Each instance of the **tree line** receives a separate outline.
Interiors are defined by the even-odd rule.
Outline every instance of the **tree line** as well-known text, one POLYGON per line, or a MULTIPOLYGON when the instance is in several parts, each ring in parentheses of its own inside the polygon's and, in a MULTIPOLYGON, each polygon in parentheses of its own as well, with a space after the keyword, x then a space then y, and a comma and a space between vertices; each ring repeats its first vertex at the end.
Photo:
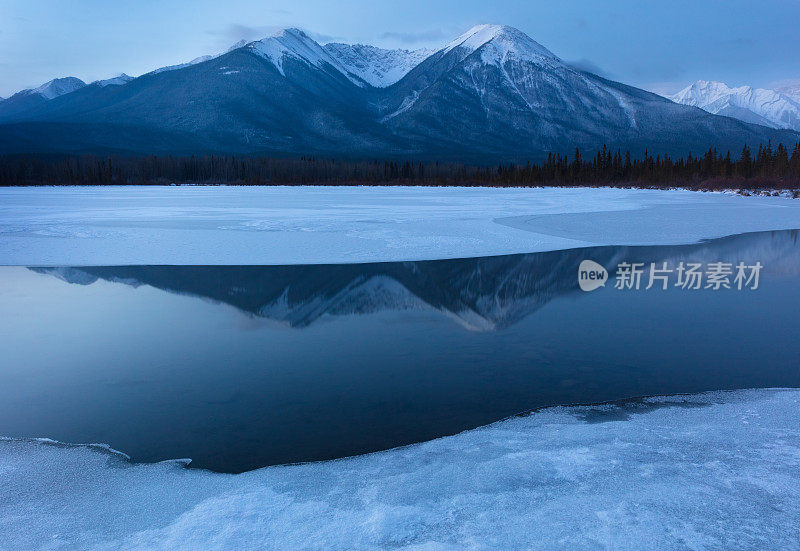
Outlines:
POLYGON ((52 185, 161 185, 168 184, 291 185, 404 185, 521 187, 526 186, 587 186, 684 187, 701 189, 748 188, 800 189, 800 141, 790 151, 783 144, 773 147, 771 143, 760 145, 755 153, 746 145, 735 158, 729 150, 723 154, 712 148, 700 156, 689 155, 680 158, 646 153, 641 158, 633 158, 630 151, 613 150, 605 146, 593 155, 585 157, 577 148, 572 155, 550 154, 544 162, 519 164, 508 163, 486 166, 433 162, 382 160, 359 161, 321 157, 281 158, 250 156, 95 156, 91 155, 58 157, 30 156, 0 156, 0 186, 52 185))

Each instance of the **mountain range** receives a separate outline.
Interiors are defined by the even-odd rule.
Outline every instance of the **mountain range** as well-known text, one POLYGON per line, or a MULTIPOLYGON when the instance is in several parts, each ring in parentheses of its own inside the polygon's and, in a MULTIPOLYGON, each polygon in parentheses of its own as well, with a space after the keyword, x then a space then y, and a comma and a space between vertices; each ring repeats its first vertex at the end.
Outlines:
POLYGON ((321 45, 298 29, 286 29, 262 40, 237 44, 224 53, 198 58, 188 63, 159 69, 133 79, 126 77, 85 85, 77 79, 56 79, 40 89, 23 91, 0 103, 0 153, 72 153, 173 154, 218 153, 285 155, 325 154, 351 158, 400 157, 469 161, 538 159, 550 152, 573 152, 576 147, 590 151, 607 145, 633 151, 682 155, 714 147, 739 151, 744 143, 797 143, 800 133, 720 116, 575 68, 517 29, 496 25, 479 25, 437 50, 387 50, 371 46, 339 44, 321 45))
POLYGON ((675 102, 700 108, 711 113, 735 118, 746 122, 763 125, 773 128, 789 129, 800 131, 800 86, 786 86, 778 90, 755 88, 749 86, 731 87, 723 83, 699 80, 674 95, 667 97, 675 102))

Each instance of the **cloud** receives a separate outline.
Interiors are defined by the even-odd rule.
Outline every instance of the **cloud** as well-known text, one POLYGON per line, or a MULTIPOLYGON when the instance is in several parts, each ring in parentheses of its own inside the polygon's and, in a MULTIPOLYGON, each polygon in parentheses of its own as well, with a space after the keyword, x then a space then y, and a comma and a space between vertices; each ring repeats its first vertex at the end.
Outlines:
POLYGON ((238 24, 231 24, 221 30, 214 30, 208 31, 210 34, 222 37, 225 41, 232 42, 243 40, 250 41, 260 39, 275 33, 283 27, 276 26, 254 26, 238 24))
POLYGON ((411 44, 441 40, 446 37, 445 33, 440 29, 431 29, 431 30, 415 32, 385 32, 379 37, 383 39, 394 40, 407 44, 411 44))
POLYGON ((784 89, 800 89, 800 78, 788 78, 774 81, 767 84, 767 88, 779 90, 780 91, 784 89))
POLYGON ((615 77, 587 58, 582 58, 577 60, 566 62, 571 66, 579 70, 589 72, 607 79, 614 79, 615 77))
POLYGON ((320 43, 326 43, 342 38, 335 36, 314 32, 295 25, 271 25, 255 26, 239 24, 232 24, 221 30, 209 31, 210 34, 222 37, 226 42, 233 43, 244 40, 248 42, 261 39, 272 35, 283 29, 290 27, 294 27, 299 28, 314 40, 320 43))
POLYGON ((306 34, 317 42, 322 44, 331 42, 339 40, 343 40, 344 37, 325 34, 310 31, 303 29, 306 34))
POLYGON ((673 95, 685 88, 690 83, 686 81, 661 81, 657 82, 649 82, 641 85, 641 88, 662 96, 668 96, 673 95))

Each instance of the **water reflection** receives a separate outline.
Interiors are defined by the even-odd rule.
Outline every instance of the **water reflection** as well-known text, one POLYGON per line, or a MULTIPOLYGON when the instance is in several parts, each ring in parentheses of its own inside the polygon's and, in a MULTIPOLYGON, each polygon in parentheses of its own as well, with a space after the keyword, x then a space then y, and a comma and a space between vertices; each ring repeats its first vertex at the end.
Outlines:
POLYGON ((528 316, 556 297, 579 291, 577 283, 578 266, 582 260, 589 258, 603 265, 611 272, 622 261, 676 265, 680 262, 760 262, 773 274, 796 275, 800 267, 798 230, 744 234, 693 245, 652 247, 599 247, 531 254, 433 261, 297 266, 132 266, 67 268, 30 268, 36 272, 51 274, 70 283, 88 285, 100 279, 134 286, 147 285, 170 292, 205 298, 228 304, 253 315, 284 323, 290 327, 304 328, 327 316, 360 315, 385 311, 428 310, 441 312, 470 330, 491 330, 505 328, 528 316))
POLYGON ((148 266, 0 269, 0 435, 50 438, 71 442, 103 442, 143 462, 189 456, 196 466, 235 472, 277 463, 326 459, 379 450, 450 434, 540 406, 604 401, 642 395, 750 387, 800 386, 800 293, 800 247, 796 230, 742 235, 688 246, 591 248, 536 254, 440 261, 316 266, 148 266), (610 285, 587 294, 577 288, 577 266, 588 257, 611 270, 620 262, 760 262, 765 266, 758 291, 617 291, 610 285))

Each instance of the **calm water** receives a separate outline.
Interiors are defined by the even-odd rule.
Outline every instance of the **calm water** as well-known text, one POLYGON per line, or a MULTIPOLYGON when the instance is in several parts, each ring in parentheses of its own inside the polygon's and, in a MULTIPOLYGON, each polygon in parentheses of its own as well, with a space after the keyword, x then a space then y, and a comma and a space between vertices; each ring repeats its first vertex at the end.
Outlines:
POLYGON ((316 266, 150 266, 46 268, 0 267, 0 435, 106 443, 141 462, 190 457, 194 466, 236 472, 276 463, 328 459, 393 447, 451 434, 541 406, 614 400, 643 395, 749 387, 800 386, 800 245, 796 231, 741 235, 690 246, 646 247, 605 247, 536 254, 440 261, 316 266), (665 262, 673 269, 681 262, 762 262, 758 289, 687 290, 675 287, 674 273, 668 290, 646 289, 647 271, 640 290, 617 290, 612 283, 619 262, 665 262), (578 289, 578 264, 589 258, 611 271, 611 282, 593 292, 578 289))

